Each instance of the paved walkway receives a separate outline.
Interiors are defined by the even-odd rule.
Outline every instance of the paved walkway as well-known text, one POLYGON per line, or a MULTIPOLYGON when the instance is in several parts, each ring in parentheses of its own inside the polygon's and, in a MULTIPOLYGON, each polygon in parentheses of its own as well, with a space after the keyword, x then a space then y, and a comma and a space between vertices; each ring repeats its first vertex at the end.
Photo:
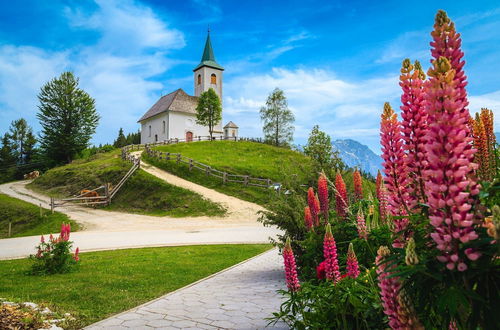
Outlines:
MULTIPOLYGON (((261 329, 266 328, 268 322, 265 318, 270 317, 272 313, 278 310, 281 303, 281 297, 276 291, 285 287, 282 262, 277 250, 272 250, 247 261, 193 284, 128 311, 104 320, 85 328, 94 330, 107 329, 250 329, 261 329)), ((284 323, 278 323, 269 329, 289 329, 284 323)))

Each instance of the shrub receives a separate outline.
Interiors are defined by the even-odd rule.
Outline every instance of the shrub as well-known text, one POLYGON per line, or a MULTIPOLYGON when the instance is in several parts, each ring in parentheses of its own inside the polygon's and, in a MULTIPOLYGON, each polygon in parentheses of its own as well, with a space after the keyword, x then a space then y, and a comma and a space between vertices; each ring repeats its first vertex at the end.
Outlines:
POLYGON ((79 248, 76 249, 74 254, 71 253, 71 250, 73 242, 69 241, 70 231, 70 225, 62 223, 61 232, 58 238, 54 238, 52 234, 50 236, 47 242, 42 234, 41 241, 37 247, 37 254, 29 257, 34 261, 31 271, 31 274, 38 275, 62 273, 66 273, 72 270, 79 262, 79 248))

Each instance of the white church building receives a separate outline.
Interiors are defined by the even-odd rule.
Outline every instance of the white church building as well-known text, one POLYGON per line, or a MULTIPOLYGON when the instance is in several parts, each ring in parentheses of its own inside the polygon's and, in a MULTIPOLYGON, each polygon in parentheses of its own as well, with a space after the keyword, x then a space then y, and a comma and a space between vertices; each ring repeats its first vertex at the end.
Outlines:
MULTIPOLYGON (((199 136, 205 137, 210 135, 208 127, 196 124, 196 109, 199 96, 210 88, 214 88, 222 103, 223 77, 224 68, 216 62, 213 51, 210 38, 210 33, 208 33, 202 58, 200 64, 194 68, 194 96, 189 95, 181 89, 177 89, 169 94, 162 96, 138 121, 141 126, 141 144, 152 143, 176 138, 191 141, 199 136)), ((231 137, 238 137, 238 127, 233 122, 229 122, 223 129, 221 121, 214 127, 213 136, 218 138, 222 136, 231 137)))

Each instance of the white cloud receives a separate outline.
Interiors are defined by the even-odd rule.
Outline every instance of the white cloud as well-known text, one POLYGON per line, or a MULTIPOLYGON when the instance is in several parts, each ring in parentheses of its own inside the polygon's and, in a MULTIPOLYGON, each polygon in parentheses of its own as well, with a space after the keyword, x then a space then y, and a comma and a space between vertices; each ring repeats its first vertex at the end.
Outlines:
POLYGON ((226 82, 225 88, 224 111, 225 116, 224 120, 234 120, 240 127, 242 136, 250 136, 261 135, 261 126, 259 114, 260 107, 264 105, 268 95, 276 87, 283 89, 287 98, 290 109, 294 112, 296 119, 296 125, 295 137, 300 142, 306 139, 313 125, 319 124, 321 129, 325 131, 334 138, 353 138, 369 145, 374 151, 378 151, 378 127, 382 106, 385 101, 397 101, 399 94, 398 77, 394 76, 353 82, 341 79, 332 72, 321 69, 301 69, 291 70, 280 68, 274 68, 271 73, 267 74, 248 76, 240 76, 226 82))
POLYGON ((469 109, 472 114, 479 112, 481 108, 487 108, 493 111, 494 115, 494 122, 495 120, 494 127, 496 132, 500 132, 500 90, 494 92, 475 96, 469 96, 469 109))
POLYGON ((405 58, 410 58, 412 61, 416 59, 420 60, 431 57, 427 46, 430 41, 430 34, 426 31, 410 31, 401 34, 396 38, 383 47, 383 51, 379 58, 374 62, 380 64, 393 62, 397 62, 401 63, 405 58))
POLYGON ((180 61, 169 59, 168 53, 185 45, 183 34, 178 30, 169 28, 152 10, 132 1, 112 1, 96 0, 97 8, 93 13, 87 13, 82 10, 66 9, 65 13, 74 29, 89 29, 97 31, 99 35, 98 41, 93 45, 72 48, 58 52, 49 52, 38 48, 21 46, 4 46, 0 48, 0 131, 5 131, 12 119, 23 117, 39 131, 39 126, 36 117, 38 100, 36 96, 43 84, 66 70, 72 70, 80 79, 80 84, 96 101, 96 107, 101 117, 100 124, 94 137, 95 142, 110 142, 110 137, 115 137, 120 126, 127 132, 136 131, 138 127, 136 121, 157 99, 159 92, 164 88, 161 83, 153 81, 151 78, 164 72, 180 61))

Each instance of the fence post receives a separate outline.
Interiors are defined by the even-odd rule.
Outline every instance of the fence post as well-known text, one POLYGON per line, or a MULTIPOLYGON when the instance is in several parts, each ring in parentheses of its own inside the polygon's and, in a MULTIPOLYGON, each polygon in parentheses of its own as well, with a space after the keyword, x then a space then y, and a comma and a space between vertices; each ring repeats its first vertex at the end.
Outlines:
POLYGON ((109 185, 111 184, 107 183, 106 182, 104 189, 105 187, 105 194, 107 205, 109 205, 111 200, 110 197, 109 185))
POLYGON ((181 159, 181 154, 177 154, 177 158, 176 162, 177 160, 177 164, 179 164, 181 159))
POLYGON ((227 181, 227 173, 225 172, 223 172, 223 183, 225 184, 227 181))
POLYGON ((210 168, 208 165, 206 168, 206 175, 209 176, 210 174, 210 168))
POLYGON ((39 205, 40 217, 40 218, 43 217, 42 208, 41 202, 39 205))
POLYGON ((269 179, 267 179, 267 185, 268 187, 271 186, 271 180, 269 179))
POLYGON ((170 152, 167 152, 166 155, 166 160, 170 160, 170 152))
POLYGON ((246 175, 244 177, 244 184, 247 185, 248 185, 249 181, 249 177, 250 176, 246 175))
POLYGON ((198 141, 201 141, 201 136, 198 136, 198 141))
POLYGON ((12 224, 9 220, 8 231, 8 237, 11 237, 11 234, 12 224))
POLYGON ((54 203, 54 199, 52 196, 50 199, 51 212, 53 215, 54 211, 54 205, 55 207, 54 203))
POLYGON ((191 159, 189 159, 189 170, 191 171, 193 167, 193 160, 191 159))

